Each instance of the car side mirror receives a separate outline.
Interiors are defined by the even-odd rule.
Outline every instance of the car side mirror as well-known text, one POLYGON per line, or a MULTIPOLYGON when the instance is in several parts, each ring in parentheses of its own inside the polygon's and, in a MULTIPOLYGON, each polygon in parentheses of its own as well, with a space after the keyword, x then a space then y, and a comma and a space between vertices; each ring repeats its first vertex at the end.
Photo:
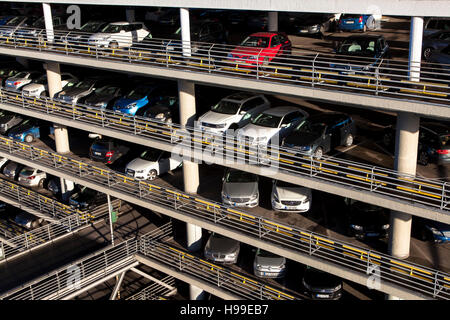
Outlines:
POLYGON ((283 124, 282 123, 281 128, 285 128, 288 127, 288 124, 283 124))

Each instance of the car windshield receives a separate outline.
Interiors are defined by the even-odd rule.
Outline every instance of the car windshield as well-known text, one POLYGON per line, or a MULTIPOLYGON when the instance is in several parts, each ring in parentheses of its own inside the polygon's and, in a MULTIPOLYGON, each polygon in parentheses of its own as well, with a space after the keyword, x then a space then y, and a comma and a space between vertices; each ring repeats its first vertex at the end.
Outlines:
POLYGON ((34 169, 30 168, 25 168, 21 170, 20 175, 29 176, 33 175, 34 171, 34 169))
POLYGON ((86 22, 80 29, 80 31, 85 32, 95 32, 97 29, 102 23, 103 22, 86 22))
POLYGON ((98 141, 94 143, 92 147, 93 149, 102 150, 109 150, 110 148, 110 142, 108 141, 98 141))
POLYGON ((119 33, 123 26, 121 25, 109 24, 100 31, 103 33, 119 33))
POLYGON ((153 162, 157 161, 161 153, 161 151, 157 150, 145 150, 140 156, 141 159, 153 162))
POLYGON ((128 99, 136 100, 144 98, 148 93, 149 89, 148 87, 139 87, 129 92, 126 97, 128 99))
POLYGON ((254 47, 258 47, 265 48, 269 46, 269 42, 270 38, 269 37, 253 36, 249 36, 240 44, 243 46, 254 47))
POLYGON ((441 144, 442 146, 446 146, 450 145, 450 135, 448 134, 444 134, 446 135, 441 135, 440 138, 441 144))
POLYGON ((20 24, 20 23, 23 19, 23 17, 15 17, 13 18, 6 23, 7 26, 16 26, 20 24))
POLYGON ((27 77, 29 73, 27 72, 20 72, 13 77, 18 78, 25 78, 27 77))
POLYGON ((96 90, 95 93, 99 95, 113 95, 118 88, 119 87, 109 86, 105 86, 96 90))
POLYGON ((328 126, 324 123, 313 123, 307 122, 304 124, 302 124, 298 126, 295 130, 297 132, 304 133, 323 132, 323 130, 328 126))
POLYGON ((82 81, 78 83, 75 86, 75 88, 84 89, 89 89, 92 85, 92 81, 82 81))
POLYGON ((32 24, 32 27, 37 28, 44 28, 45 26, 45 22, 44 17, 41 17, 32 24))
POLYGON ((96 193, 96 191, 92 189, 85 187, 82 188, 80 193, 83 195, 88 196, 94 196, 96 193))
POLYGON ((257 180, 256 176, 253 174, 247 172, 237 171, 233 171, 230 171, 227 173, 225 181, 227 182, 234 183, 239 183, 256 182, 257 180))
POLYGON ((372 56, 375 52, 375 47, 376 39, 369 39, 361 38, 359 39, 349 39, 344 41, 339 48, 338 51, 339 54, 355 55, 364 56, 372 56))
POLYGON ((252 120, 252 123, 256 125, 265 127, 276 128, 279 126, 280 122, 282 119, 282 117, 272 115, 268 114, 262 113, 252 120))
POLYGON ((221 101, 212 107, 211 110, 218 113, 225 114, 237 114, 240 108, 240 104, 239 103, 223 100, 221 100, 221 101))

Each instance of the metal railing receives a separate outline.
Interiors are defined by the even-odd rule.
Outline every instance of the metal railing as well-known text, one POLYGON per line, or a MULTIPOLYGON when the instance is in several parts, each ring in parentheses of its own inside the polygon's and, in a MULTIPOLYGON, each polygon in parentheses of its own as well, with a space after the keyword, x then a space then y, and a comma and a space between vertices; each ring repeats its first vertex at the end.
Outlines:
MULTIPOLYGON (((129 39, 119 35, 111 37, 117 39, 103 46, 102 41, 88 40, 92 34, 75 32, 54 31, 54 42, 48 42, 44 30, 38 30, 31 34, 29 28, 22 28, 14 33, 5 33, 6 27, 0 27, 0 44, 5 47, 27 49, 102 60, 115 61, 221 75, 299 86, 358 93, 363 95, 380 96, 405 100, 422 101, 438 105, 449 105, 450 65, 416 61, 412 63, 411 70, 420 70, 420 79, 411 79, 409 61, 394 60, 383 57, 375 58, 336 54, 319 53, 298 49, 285 51, 278 55, 276 49, 249 48, 230 45, 198 42, 183 42, 179 40, 163 39, 149 39, 135 43, 131 46, 124 44, 129 39), (184 49, 191 50, 191 55, 183 56, 184 49), (111 46, 115 42, 118 46, 111 46)), ((375 57, 375 50, 368 54, 375 57)))
MULTIPOLYGON (((18 110, 25 109, 47 114, 52 116, 71 120, 75 127, 78 123, 91 124, 94 131, 95 126, 111 130, 111 137, 116 132, 124 133, 158 142, 167 143, 174 153, 200 160, 211 160, 220 165, 228 162, 258 166, 262 165, 269 166, 276 172, 287 173, 294 176, 314 178, 319 180, 387 196, 411 205, 424 206, 448 214, 450 199, 450 187, 447 182, 428 179, 401 173, 393 170, 352 161, 326 156, 318 159, 311 155, 294 148, 290 148, 273 144, 268 146, 253 145, 232 135, 218 134, 191 127, 185 127, 175 124, 166 124, 153 119, 137 116, 130 116, 117 112, 84 105, 73 105, 45 98, 34 98, 25 96, 21 93, 0 89, 0 103, 17 106, 18 110)), ((7 147, 10 140, 1 137, 0 144, 7 147)), ((32 153, 33 158, 41 158, 41 154, 32 153)), ((39 151, 43 154, 48 151, 39 151)))
POLYGON ((252 279, 229 268, 215 265, 193 256, 183 251, 165 244, 161 241, 172 233, 170 223, 163 226, 162 230, 153 231, 134 240, 130 239, 110 248, 92 254, 80 260, 41 277, 36 280, 3 294, 0 299, 5 300, 20 300, 63 299, 75 295, 83 289, 118 271, 124 271, 137 264, 134 254, 141 254, 171 267, 175 266, 180 270, 198 279, 214 284, 227 291, 235 293, 243 298, 256 299, 296 299, 293 295, 284 293, 281 288, 269 286, 263 281, 252 279))
MULTIPOLYGON (((158 283, 152 283, 137 293, 127 298, 126 300, 167 300, 168 297, 173 294, 173 290, 170 289, 158 283)), ((175 278, 171 277, 172 276, 168 276, 160 280, 164 283, 174 288, 176 284, 175 282, 175 278)))
POLYGON ((273 243, 306 256, 313 256, 324 261, 328 261, 346 269, 365 275, 370 274, 374 268, 378 268, 380 281, 388 282, 409 290, 415 291, 425 295, 440 299, 450 299, 450 274, 405 261, 399 260, 387 255, 363 248, 297 227, 288 225, 237 209, 197 196, 190 195, 176 189, 168 188, 144 181, 139 181, 111 170, 103 169, 70 157, 41 149, 5 138, 0 138, 0 151, 15 155, 16 157, 34 161, 35 165, 40 165, 44 168, 51 168, 58 172, 75 176, 84 181, 93 183, 100 192, 114 191, 133 199, 138 199, 150 205, 172 210, 187 216, 201 219, 240 233, 273 243))

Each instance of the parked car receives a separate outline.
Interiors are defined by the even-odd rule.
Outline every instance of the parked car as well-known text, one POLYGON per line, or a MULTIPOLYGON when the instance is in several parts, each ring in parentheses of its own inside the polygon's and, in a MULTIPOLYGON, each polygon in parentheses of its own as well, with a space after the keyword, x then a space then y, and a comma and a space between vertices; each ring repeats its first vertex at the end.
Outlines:
POLYGON ((36 187, 43 188, 45 182, 47 177, 46 173, 37 169, 33 168, 27 166, 22 169, 19 174, 18 178, 18 182, 21 184, 31 187, 36 187))
POLYGON ((431 63, 435 63, 432 67, 432 72, 434 72, 434 76, 438 79, 442 80, 443 79, 450 79, 450 78, 447 73, 450 73, 450 45, 449 45, 443 49, 439 52, 435 51, 431 52, 430 56, 428 60, 431 63))
POLYGON ((239 92, 228 96, 220 100, 218 103, 211 107, 211 110, 200 116, 198 120, 199 128, 202 130, 218 134, 224 133, 229 129, 236 129, 241 128, 250 122, 251 118, 270 108, 270 103, 264 95, 245 92, 239 92))
POLYGON ((130 148, 129 147, 119 143, 112 139, 108 138, 98 138, 91 144, 89 155, 91 160, 98 161, 102 162, 106 164, 112 164, 128 152, 130 148))
POLYGON ((423 56, 426 60, 428 60, 433 52, 436 51, 438 52, 450 45, 450 29, 447 31, 439 31, 423 38, 422 44, 423 56))
POLYGON ((24 119, 21 115, 17 114, 7 111, 0 111, 0 133, 4 135, 7 134, 10 129, 21 123, 24 119))
POLYGON ((79 102, 81 102, 89 106, 99 107, 103 109, 111 109, 116 101, 118 99, 122 96, 123 92, 122 88, 117 84, 108 84, 98 88, 89 95, 79 102))
POLYGON ((55 99, 60 100, 67 103, 76 104, 78 100, 91 94, 96 88, 100 80, 101 79, 95 78, 90 78, 92 79, 87 79, 80 81, 73 85, 69 87, 66 86, 63 90, 55 94, 55 99))
POLYGON ((338 25, 340 31, 356 31, 354 30, 365 32, 368 30, 376 30, 376 21, 373 15, 355 14, 341 14, 338 25))
POLYGON ((277 57, 290 55, 292 47, 291 42, 285 34, 280 32, 257 32, 259 33, 254 33, 249 36, 238 46, 233 49, 228 55, 228 62, 235 63, 241 63, 240 67, 256 67, 256 65, 268 65, 273 59, 277 57))
POLYGON ((17 213, 14 218, 14 222, 18 225, 23 227, 29 230, 31 230, 35 229, 39 227, 43 224, 44 220, 24 211, 20 211, 22 212, 17 213))
MULTIPOLYGON (((382 59, 386 60, 391 58, 390 48, 383 35, 353 35, 344 39, 338 47, 336 51, 338 57, 336 58, 343 60, 338 62, 330 63, 328 66, 343 75, 351 75, 358 74, 374 76, 375 68, 380 65, 382 59)), ((382 66, 389 65, 386 61, 382 66)), ((345 77, 344 80, 348 81, 349 77, 345 77)))
POLYGON ((216 233, 212 233, 209 238, 204 248, 204 255, 206 259, 215 262, 215 263, 232 264, 236 263, 237 261, 240 249, 240 245, 239 241, 224 236, 216 233))
POLYGON ((134 159, 126 165, 125 172, 128 176, 135 178, 137 180, 154 180, 158 176, 172 170, 176 169, 182 165, 182 161, 172 158, 169 152, 154 149, 150 149, 141 153, 139 157, 134 159))
POLYGON ((22 87, 26 85, 34 82, 39 79, 42 75, 42 72, 36 71, 22 71, 18 73, 11 77, 6 79, 5 83, 5 87, 10 90, 19 91, 22 87))
POLYGON ((326 113, 310 116, 306 121, 299 124, 290 135, 285 138, 283 142, 283 146, 309 154, 319 159, 325 154, 336 147, 342 145, 348 147, 352 145, 356 134, 356 127, 352 118, 346 114, 334 112, 332 113, 326 113))
POLYGON ((311 208, 312 198, 312 194, 311 189, 279 180, 274 180, 272 186, 271 200, 272 208, 277 211, 298 212, 307 212, 311 208))
POLYGON ((431 18, 427 18, 424 22, 424 27, 423 36, 425 37, 437 32, 442 31, 446 31, 450 30, 450 18, 446 17, 429 17, 431 18))
POLYGON ((234 169, 227 169, 222 180, 222 193, 221 191, 222 202, 227 205, 241 207, 254 207, 258 206, 259 202, 258 176, 254 174, 234 169))
POLYGON ((290 34, 303 35, 318 35, 323 36, 325 32, 329 32, 334 30, 336 26, 335 16, 334 14, 312 13, 303 13, 299 14, 290 14, 281 22, 282 26, 284 21, 284 29, 290 30, 290 34))
MULTIPOLYGON (((44 183, 44 188, 45 188, 52 193, 56 197, 61 199, 62 197, 61 178, 49 175, 47 175, 47 181, 48 182, 44 183)), ((81 189, 76 184, 73 189, 69 191, 66 190, 65 193, 69 196, 79 191, 81 189)))
POLYGON ((16 31, 20 29, 20 28, 27 27, 32 24, 35 20, 35 17, 29 16, 31 17, 23 16, 15 16, 7 21, 2 27, 0 30, 0 35, 4 37, 11 37, 15 35, 16 31))
POLYGON ((157 120, 157 121, 167 123, 165 124, 179 123, 179 101, 177 95, 169 95, 163 97, 153 105, 148 105, 140 109, 136 113, 136 115, 140 115, 146 118, 157 120))
POLYGON ((8 159, 5 157, 0 157, 0 171, 3 172, 4 167, 5 167, 9 160, 10 159, 8 159))
POLYGON ((95 190, 86 187, 82 187, 79 191, 71 195, 69 199, 69 203, 72 208, 77 209, 83 211, 91 210, 95 209, 98 205, 105 203, 106 195, 95 190))
MULTIPOLYGON (((444 124, 436 122, 421 122, 419 129, 419 134, 418 157, 417 159, 418 163, 424 166, 431 162, 436 163, 440 165, 450 163, 450 128, 444 124)), ((391 150, 394 148, 395 126, 391 126, 385 130, 383 137, 383 145, 391 150)))
POLYGON ((342 296, 342 279, 334 275, 315 269, 311 267, 307 266, 304 274, 302 280, 302 285, 305 294, 313 299, 339 300, 342 296))
POLYGON ((3 170, 3 174, 7 177, 8 177, 16 181, 20 172, 24 167, 25 166, 21 164, 13 161, 11 161, 7 163, 3 170))
POLYGON ((13 128, 9 130, 8 135, 9 138, 23 142, 32 143, 36 139, 40 139, 40 129, 41 125, 38 120, 34 119, 27 119, 22 122, 13 128))
MULTIPOLYGON (((22 91, 24 95, 32 97, 49 97, 48 86, 47 75, 45 74, 40 77, 34 82, 30 84, 23 86, 22 91)), ((63 88, 69 83, 73 84, 79 80, 76 77, 69 73, 61 73, 61 84, 63 88)))
POLYGON ((423 241, 432 241, 436 243, 448 243, 450 240, 450 225, 437 221, 435 221, 418 217, 413 217, 412 228, 412 234, 417 237, 423 241))
POLYGON ((108 48, 113 49, 122 48, 126 48, 130 47, 134 44, 141 41, 151 33, 145 26, 142 22, 112 22, 105 26, 101 31, 90 36, 88 40, 88 45, 95 46, 101 48, 108 48))
POLYGON ((125 95, 117 100, 113 106, 113 110, 124 113, 133 117, 139 109, 146 106, 148 104, 152 105, 156 102, 161 99, 162 95, 157 91, 162 88, 158 85, 153 83, 147 84, 142 84, 132 89, 125 95))
POLYGON ((0 68, 0 84, 5 87, 6 81, 8 78, 12 78, 13 77, 18 73, 19 73, 20 68, 19 67, 11 66, 5 66, 0 68))
POLYGON ((390 226, 389 223, 389 210, 381 207, 376 206, 371 204, 350 199, 345 199, 347 204, 346 217, 347 231, 347 235, 351 237, 355 237, 359 239, 372 239, 387 238, 388 236, 390 226))
MULTIPOLYGON (((39 37, 42 42, 46 38, 45 25, 45 17, 41 17, 31 23, 29 27, 25 28, 21 28, 18 30, 16 32, 17 37, 23 39, 36 41, 39 37)), ((52 19, 53 31, 62 31, 67 30, 67 16, 53 16, 52 19)))
POLYGON ((281 278, 285 276, 286 270, 286 258, 272 253, 259 248, 258 248, 256 252, 253 265, 253 269, 255 276, 263 278, 281 278))
POLYGON ((283 138, 289 135, 297 125, 308 117, 308 113, 296 107, 286 106, 282 106, 267 110, 254 117, 249 124, 237 130, 237 138, 240 144, 259 145, 266 146, 272 143, 279 145, 283 138))
POLYGON ((72 47, 79 48, 84 48, 88 43, 88 39, 93 33, 97 33, 101 31, 108 23, 103 21, 95 21, 91 20, 82 25, 79 30, 70 31, 62 36, 61 41, 68 44, 72 47))

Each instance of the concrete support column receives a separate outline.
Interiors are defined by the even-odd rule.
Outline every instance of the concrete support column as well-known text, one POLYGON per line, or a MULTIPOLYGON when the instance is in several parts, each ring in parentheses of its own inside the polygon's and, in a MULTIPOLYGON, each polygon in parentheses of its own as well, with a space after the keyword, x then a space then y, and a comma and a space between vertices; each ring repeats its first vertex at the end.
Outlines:
MULTIPOLYGON (((194 125, 196 111, 195 98, 195 86, 193 82, 182 80, 178 80, 180 116, 180 124, 183 126, 189 126, 193 127, 194 125)), ((186 193, 196 194, 199 186, 199 171, 198 164, 188 161, 183 161, 183 167, 184 189, 186 193)), ((202 245, 202 228, 192 224, 187 224, 187 249, 192 252, 200 250, 202 245)), ((190 300, 204 300, 205 292, 200 288, 190 285, 190 300)))
MULTIPOLYGON (((414 114, 408 113, 399 113, 397 118, 396 131, 395 160, 394 169, 401 173, 416 175, 418 142, 419 134, 420 117, 414 114)), ((412 215, 403 212, 395 211, 391 211, 390 218, 390 231, 388 249, 389 254, 398 259, 405 259, 409 257, 412 219, 412 215)), ((387 299, 392 300, 398 299, 397 297, 389 295, 387 299)))
POLYGON ((51 7, 49 3, 43 3, 43 9, 45 25, 46 30, 47 40, 50 43, 52 43, 54 39, 53 26, 52 16, 51 7))
POLYGON ((191 56, 191 52, 190 31, 190 22, 189 9, 185 8, 180 8, 180 16, 181 34, 182 46, 183 50, 182 51, 184 56, 186 56, 190 57, 191 56))
POLYGON ((271 32, 277 32, 278 30, 278 12, 268 12, 268 31, 271 32))
POLYGON ((47 62, 45 65, 46 72, 47 76, 48 88, 49 97, 52 98, 58 92, 62 90, 61 75, 60 68, 60 64, 55 62, 47 62))
POLYGON ((410 33, 409 54, 409 77, 411 81, 419 81, 420 79, 421 60, 422 54, 423 25, 424 21, 423 17, 411 17, 410 33))

